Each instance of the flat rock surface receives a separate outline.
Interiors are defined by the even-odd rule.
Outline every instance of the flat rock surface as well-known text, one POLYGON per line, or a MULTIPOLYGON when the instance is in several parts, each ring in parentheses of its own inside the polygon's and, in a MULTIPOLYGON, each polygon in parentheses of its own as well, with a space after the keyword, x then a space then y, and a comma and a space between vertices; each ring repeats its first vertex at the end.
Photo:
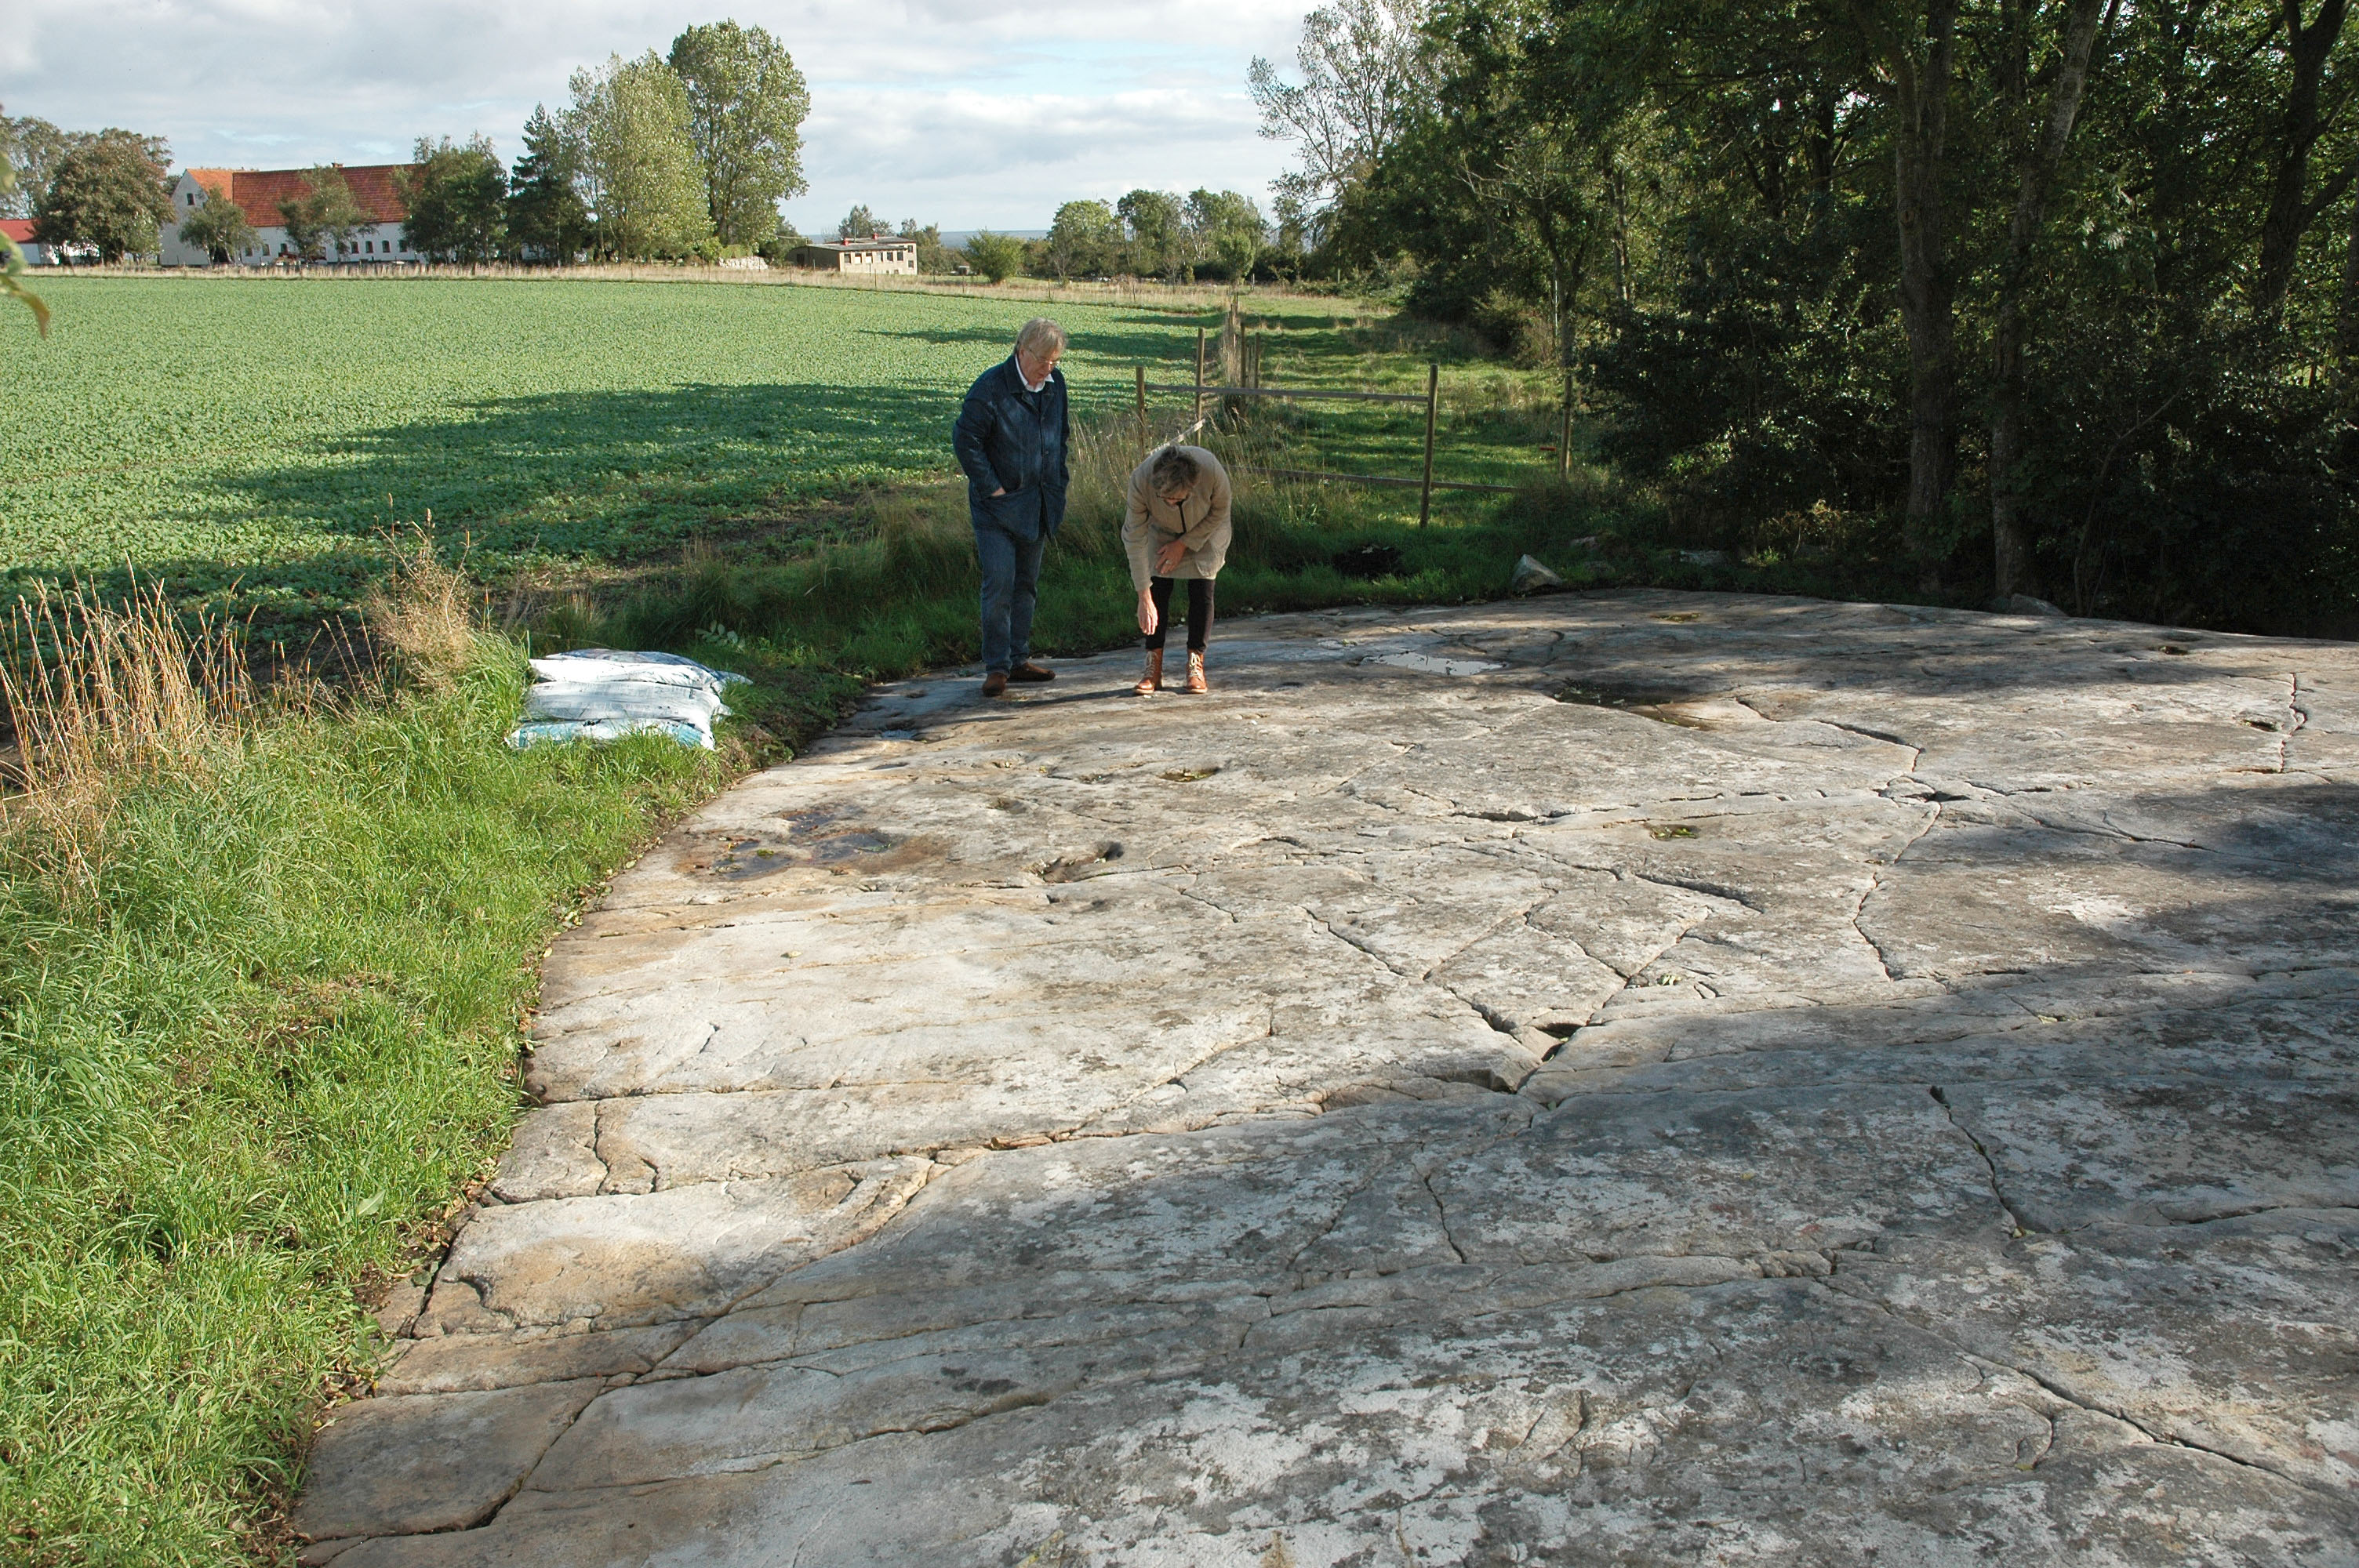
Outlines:
POLYGON ((745 780, 644 858, 550 957, 530 1081, 541 1100, 434 1281, 378 1390, 322 1433, 297 1523, 342 1568, 637 1564, 2359 1563, 2359 648, 2084 621, 1639 591, 1436 611, 1353 611, 1223 623, 1209 697, 1129 697, 1134 654, 1066 663, 1056 684, 985 705, 970 676, 891 686, 806 757, 745 780))

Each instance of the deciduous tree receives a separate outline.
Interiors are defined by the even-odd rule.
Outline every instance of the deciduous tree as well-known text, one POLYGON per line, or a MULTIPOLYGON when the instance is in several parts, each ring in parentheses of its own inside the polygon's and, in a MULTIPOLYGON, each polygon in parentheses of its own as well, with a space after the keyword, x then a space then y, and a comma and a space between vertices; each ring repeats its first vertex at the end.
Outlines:
POLYGON ((1257 207, 1247 198, 1233 190, 1215 192, 1201 188, 1188 197, 1183 220, 1191 265, 1212 264, 1228 279, 1245 281, 1267 241, 1267 228, 1257 207))
POLYGON ((1023 240, 985 230, 973 234, 964 247, 964 253, 975 271, 991 282, 998 283, 1023 271, 1025 246, 1023 240))
POLYGON ((1309 205, 1324 205, 1366 174, 1394 145, 1430 92, 1434 79, 1431 54, 1419 35, 1428 17, 1427 0, 1339 0, 1305 16, 1296 60, 1301 81, 1288 83, 1268 59, 1255 56, 1248 71, 1248 88, 1261 115, 1261 135, 1295 144, 1303 167, 1281 178, 1277 188, 1309 205))
POLYGON ((158 140, 111 128, 74 144, 55 165, 34 209, 37 236, 47 245, 90 245, 104 262, 118 262, 127 255, 157 251, 161 223, 171 216, 171 204, 164 184, 169 149, 158 140))
POLYGON ((920 272, 928 274, 946 274, 951 271, 949 251, 942 243, 940 224, 920 225, 913 219, 906 219, 899 227, 898 237, 912 241, 917 248, 916 261, 920 272))
POLYGON ((431 260, 472 264, 491 261, 506 251, 507 177, 488 138, 478 135, 462 146, 444 136, 438 142, 422 136, 415 143, 413 169, 401 178, 408 214, 403 226, 404 247, 431 260))
POLYGON ((208 192, 208 200, 194 209, 176 231, 181 243, 203 249, 215 265, 228 264, 259 243, 259 234, 248 220, 242 207, 224 194, 208 192))
POLYGON ((342 250, 355 246, 359 230, 374 223, 374 217, 358 203, 340 167, 318 165, 304 175, 302 193, 281 200, 277 206, 290 245, 305 260, 322 260, 334 249, 342 250))
POLYGON ((866 239, 886 231, 887 224, 864 204, 855 204, 838 223, 837 235, 840 240, 866 239))
POLYGON ((687 258, 710 251, 716 243, 701 167, 690 135, 692 116, 685 84, 670 66, 651 51, 632 60, 613 56, 604 69, 574 73, 568 125, 582 147, 582 189, 591 211, 598 249, 620 259, 687 258))
POLYGON ((1110 271, 1124 237, 1122 224, 1113 209, 1101 199, 1067 201, 1056 212, 1043 249, 1045 264, 1061 282, 1076 273, 1093 275, 1110 271))
MULTIPOLYGON (((0 122, 0 141, 5 141, 14 188, 0 193, 0 216, 25 218, 31 217, 55 168, 69 151, 91 139, 88 133, 70 133, 45 119, 29 116, 0 122)), ((155 162, 168 166, 168 148, 161 139, 143 137, 155 162)))
POLYGON ((1114 209, 1129 231, 1129 270, 1142 276, 1163 275, 1168 281, 1175 281, 1181 267, 1187 264, 1183 209, 1179 199, 1168 192, 1137 188, 1119 199, 1114 209))
POLYGON ((701 161, 710 215, 720 243, 732 246, 758 246, 776 232, 777 203, 808 189, 801 168, 800 127, 810 108, 807 83, 784 47, 764 28, 725 22, 688 27, 672 42, 669 61, 687 89, 691 138, 701 161))

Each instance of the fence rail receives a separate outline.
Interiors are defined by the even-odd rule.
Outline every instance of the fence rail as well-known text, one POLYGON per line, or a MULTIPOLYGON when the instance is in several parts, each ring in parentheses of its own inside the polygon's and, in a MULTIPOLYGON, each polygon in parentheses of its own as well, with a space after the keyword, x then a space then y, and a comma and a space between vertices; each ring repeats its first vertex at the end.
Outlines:
POLYGON ((1277 397, 1295 399, 1351 399, 1427 404, 1426 394, 1408 395, 1349 390, 1269 388, 1143 383, 1145 392, 1181 394, 1208 397, 1277 397))
POLYGON ((1232 465, 1236 470, 1277 478, 1346 481, 1378 486, 1412 489, 1451 490, 1517 494, 1520 487, 1487 483, 1356 474, 1324 470, 1308 470, 1239 463, 1232 465))

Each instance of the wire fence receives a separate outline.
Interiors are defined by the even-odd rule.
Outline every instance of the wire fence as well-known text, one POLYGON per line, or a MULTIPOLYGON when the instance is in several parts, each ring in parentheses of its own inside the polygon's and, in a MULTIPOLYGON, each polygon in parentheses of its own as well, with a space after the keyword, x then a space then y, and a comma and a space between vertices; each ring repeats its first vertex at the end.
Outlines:
POLYGON ((1430 523, 1433 493, 1436 490, 1513 494, 1523 486, 1438 479, 1434 476, 1439 400, 1439 365, 1429 362, 1426 390, 1420 395, 1351 389, 1269 387, 1259 384, 1259 339, 1234 332, 1237 314, 1232 303, 1229 328, 1223 328, 1223 367, 1239 384, 1208 384, 1207 331, 1199 329, 1193 381, 1189 384, 1150 383, 1145 365, 1135 366, 1134 386, 1136 416, 1141 449, 1184 441, 1210 427, 1220 412, 1256 398, 1419 405, 1424 409, 1422 470, 1418 478, 1241 463, 1230 465, 1239 470, 1273 478, 1309 481, 1332 481, 1419 491, 1419 525, 1430 523), (1152 437, 1149 397, 1158 394, 1188 395, 1192 421, 1158 443, 1152 437))

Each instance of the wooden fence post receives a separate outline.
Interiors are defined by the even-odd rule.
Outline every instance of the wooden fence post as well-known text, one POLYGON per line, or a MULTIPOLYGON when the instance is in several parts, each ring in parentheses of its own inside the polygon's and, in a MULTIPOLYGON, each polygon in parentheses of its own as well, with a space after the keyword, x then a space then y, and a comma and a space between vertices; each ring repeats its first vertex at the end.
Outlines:
POLYGON ((1438 394, 1438 363, 1430 363, 1425 428, 1424 460, 1420 498, 1419 526, 1425 526, 1429 523, 1433 480, 1434 453, 1438 394))
POLYGON ((1149 438, 1146 373, 1143 365, 1135 366, 1136 375, 1136 419, 1142 452, 1147 448, 1149 438))
POLYGON ((1572 427, 1574 386, 1572 371, 1568 370, 1565 377, 1563 405, 1561 413, 1557 468, 1560 480, 1569 478, 1570 456, 1570 439, 1572 427))
POLYGON ((1200 326, 1196 351, 1192 418, 1200 424, 1204 416, 1204 391, 1206 366, 1206 330, 1200 326))

